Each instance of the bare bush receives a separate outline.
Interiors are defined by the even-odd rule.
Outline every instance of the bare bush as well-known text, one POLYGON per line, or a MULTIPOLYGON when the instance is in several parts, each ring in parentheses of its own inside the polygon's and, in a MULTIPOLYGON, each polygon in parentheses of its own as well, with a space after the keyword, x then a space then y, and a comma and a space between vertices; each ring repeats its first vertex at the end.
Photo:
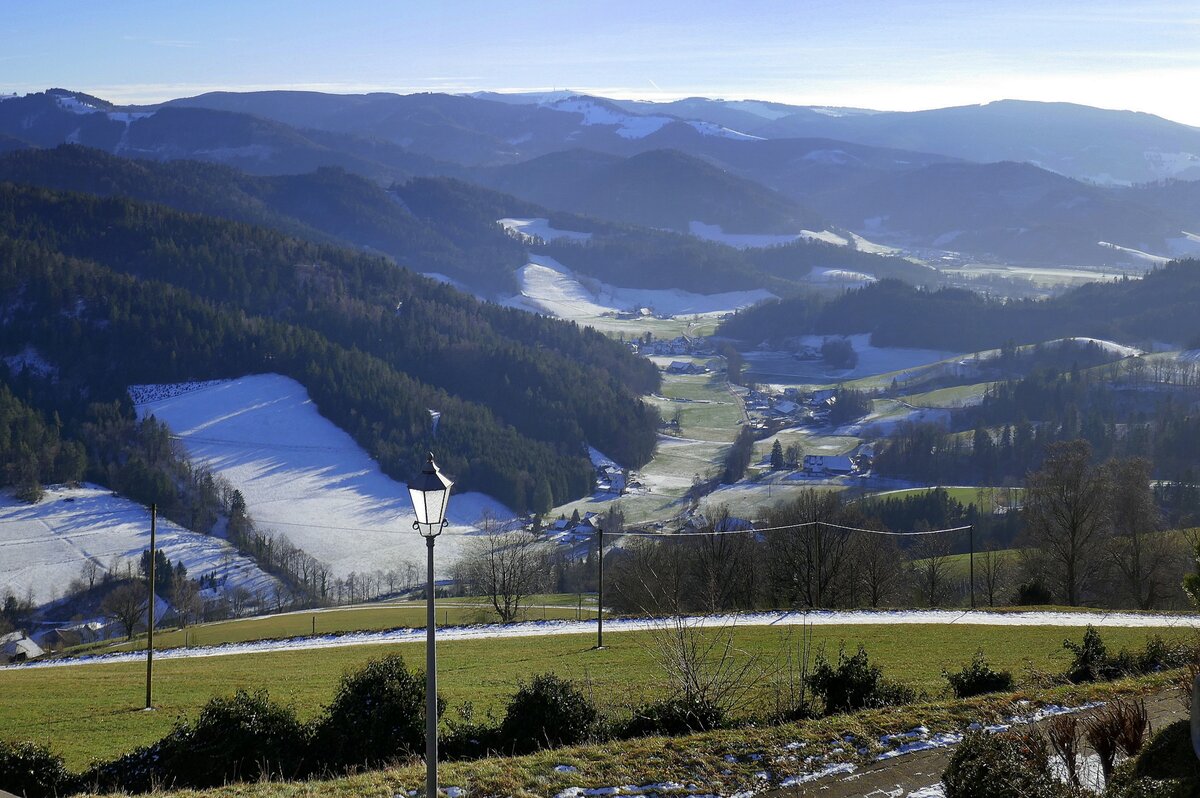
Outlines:
POLYGON ((1078 762, 1080 735, 1080 729, 1078 719, 1071 715, 1061 715, 1051 719, 1047 726, 1047 736, 1054 751, 1063 761, 1070 784, 1076 787, 1080 786, 1078 770, 1078 762))
POLYGON ((664 675, 672 698, 682 700, 689 705, 716 709, 719 717, 726 717, 743 711, 748 707, 754 687, 763 679, 764 669, 761 655, 749 653, 736 647, 734 643, 736 620, 706 627, 704 620, 675 615, 664 620, 654 628, 648 639, 650 654, 664 675))

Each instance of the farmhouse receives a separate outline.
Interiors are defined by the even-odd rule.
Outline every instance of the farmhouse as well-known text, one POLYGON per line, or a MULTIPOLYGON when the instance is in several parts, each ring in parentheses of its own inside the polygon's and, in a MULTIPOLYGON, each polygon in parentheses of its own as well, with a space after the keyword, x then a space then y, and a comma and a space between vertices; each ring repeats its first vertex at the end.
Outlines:
POLYGON ((0 661, 8 663, 15 663, 22 662, 39 657, 44 653, 43 649, 39 646, 23 632, 17 631, 0 637, 0 661))
POLYGON ((855 466, 850 456, 840 455, 804 455, 803 468, 805 473, 816 476, 833 475, 846 475, 855 472, 855 466))

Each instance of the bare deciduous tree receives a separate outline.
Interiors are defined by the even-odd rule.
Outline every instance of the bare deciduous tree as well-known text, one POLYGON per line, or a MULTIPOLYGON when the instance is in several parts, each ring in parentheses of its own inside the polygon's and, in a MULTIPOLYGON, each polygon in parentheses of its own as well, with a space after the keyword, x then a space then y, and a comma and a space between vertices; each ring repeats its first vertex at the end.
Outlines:
POLYGON ((919 537, 913 548, 912 567, 920 590, 921 600, 931 607, 941 606, 950 596, 952 587, 950 575, 949 545, 944 535, 926 535, 919 537))
POLYGON ((766 533, 767 559, 772 586, 778 596, 790 603, 813 607, 829 606, 835 602, 842 587, 843 575, 849 553, 850 533, 829 524, 842 522, 844 509, 836 493, 809 489, 801 492, 796 499, 776 507, 768 516, 768 527, 796 526, 766 533))
POLYGON ((1107 528, 1108 482, 1102 469, 1091 465, 1091 447, 1085 440, 1050 444, 1043 468, 1027 477, 1024 511, 1028 541, 1044 553, 1048 575, 1063 598, 1072 606, 1078 605, 1093 582, 1101 563, 1104 537, 1107 528))
POLYGON ((1168 576, 1175 571, 1179 553, 1168 536, 1155 533, 1160 523, 1159 511, 1150 485, 1151 465, 1144 457, 1110 461, 1105 467, 1110 485, 1108 510, 1114 536, 1109 540, 1112 563, 1118 576, 1118 584, 1127 601, 1140 609, 1151 609, 1164 599, 1167 593, 1168 576))
POLYGON ((543 587, 548 576, 549 566, 548 551, 538 537, 523 530, 507 533, 495 519, 488 517, 481 524, 482 534, 468 545, 461 561, 465 578, 483 595, 488 597, 503 622, 508 623, 517 617, 523 600, 543 587))
POLYGON ((977 558, 979 564, 977 569, 980 574, 989 606, 995 606, 996 596, 1002 594, 1008 571, 1008 565, 1004 557, 994 548, 994 544, 990 543, 977 558))
POLYGON ((751 605, 756 587, 755 581, 756 571, 753 553, 753 540, 750 534, 728 534, 735 531, 727 508, 723 505, 706 512, 706 522, 700 531, 711 533, 689 539, 687 546, 692 576, 688 586, 697 594, 694 604, 708 613, 751 605))
POLYGON ((117 586, 102 600, 101 608, 105 615, 120 624, 124 631, 128 640, 131 640, 138 624, 146 618, 147 606, 147 591, 145 585, 135 580, 117 586))
POLYGON ((854 543, 852 555, 857 564, 855 574, 867 603, 874 608, 886 603, 899 591, 904 575, 904 556, 893 537, 863 533, 858 535, 854 543))

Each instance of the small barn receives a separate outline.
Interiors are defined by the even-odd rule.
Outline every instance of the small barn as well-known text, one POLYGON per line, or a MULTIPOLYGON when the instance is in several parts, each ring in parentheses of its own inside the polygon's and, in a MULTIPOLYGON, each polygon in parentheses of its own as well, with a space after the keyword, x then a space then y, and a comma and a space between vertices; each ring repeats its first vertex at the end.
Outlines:
POLYGON ((37 658, 44 654, 43 649, 39 646, 23 632, 17 631, 0 637, 0 662, 11 663, 18 663, 37 658))

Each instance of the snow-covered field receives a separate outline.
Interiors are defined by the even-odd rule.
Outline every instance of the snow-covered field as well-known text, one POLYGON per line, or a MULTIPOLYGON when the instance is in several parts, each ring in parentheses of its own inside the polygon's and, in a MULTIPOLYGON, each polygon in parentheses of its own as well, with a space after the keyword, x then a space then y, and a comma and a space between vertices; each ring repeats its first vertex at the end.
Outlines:
POLYGON ((874 412, 856 422, 839 427, 834 434, 845 436, 885 436, 890 434, 903 424, 935 424, 949 429, 951 417, 950 410, 943 408, 915 407, 898 405, 883 412, 874 412))
POLYGON ((544 218, 502 218, 497 222, 509 232, 528 238, 535 237, 547 242, 562 239, 574 241, 586 241, 592 237, 592 233, 556 229, 550 225, 548 220, 544 218))
MULTIPOLYGON (((692 220, 689 224, 689 232, 695 237, 740 249, 769 247, 793 242, 800 239, 823 242, 839 246, 851 246, 851 240, 839 234, 828 230, 820 231, 801 230, 797 233, 789 234, 726 233, 720 225, 707 223, 692 220)), ((877 247, 859 236, 854 236, 855 247, 860 242, 867 247, 877 247)))
POLYGON ((861 272, 832 268, 815 268, 805 278, 808 283, 835 285, 842 288, 855 288, 864 286, 877 281, 875 277, 861 272))
POLYGON ((1168 262, 1170 258, 1153 254, 1140 250, 1119 245, 1109 242, 1099 240, 1098 245, 1102 247, 1127 254, 1136 259, 1144 261, 1154 265, 1161 265, 1168 262))
MULTIPOLYGON (((823 610, 806 612, 779 611, 728 615, 697 616, 686 620, 687 625, 710 628, 727 628, 733 626, 787 626, 807 624, 812 626, 953 624, 963 626, 1034 626, 1080 628, 1088 626, 1122 628, 1200 628, 1200 615, 1179 615, 1120 612, 1063 612, 1049 611, 1007 612, 936 610, 823 610)), ((424 628, 406 628, 374 632, 363 632, 164 650, 155 654, 155 658, 188 658, 424 641, 424 628)), ((596 621, 565 621, 561 620, 451 627, 438 630, 439 641, 532 637, 592 633, 596 628, 596 621)), ((17 667, 48 667, 106 662, 137 661, 144 659, 144 652, 130 652, 56 660, 47 660, 17 667)), ((649 631, 663 628, 670 621, 642 618, 618 618, 605 621, 607 632, 649 631)))
MULTIPOLYGON (((847 336, 858 356, 858 364, 852 369, 831 369, 819 361, 799 361, 787 352, 755 350, 743 353, 748 369, 758 381, 776 384, 830 384, 860 378, 921 367, 962 355, 948 351, 907 348, 882 348, 871 345, 869 333, 847 336)), ((800 345, 819 349, 827 336, 813 336, 797 338, 800 345)))
MULTIPOLYGON (((148 508, 91 484, 79 488, 49 487, 42 501, 33 506, 19 501, 8 494, 0 494, 0 591, 9 590, 22 597, 31 589, 35 603, 45 603, 59 596, 70 581, 80 575, 83 564, 90 559, 106 571, 116 562, 139 557, 149 546, 150 521, 148 508)), ((252 591, 269 589, 276 581, 222 539, 189 531, 159 518, 156 544, 172 562, 181 560, 192 577, 213 574, 229 588, 240 586, 252 591)))
POLYGON ((650 308, 657 314, 672 316, 706 315, 724 313, 775 297, 769 292, 761 289, 705 295, 676 289, 638 289, 617 287, 593 280, 587 281, 596 288, 590 290, 562 264, 553 258, 542 255, 529 255, 529 263, 517 271, 521 292, 507 301, 509 305, 562 318, 581 321, 640 308, 650 308))
MULTIPOLYGON (((406 487, 384 475, 377 464, 343 431, 322 416, 302 385, 281 375, 265 374, 227 381, 171 386, 136 386, 130 389, 140 416, 152 415, 167 423, 181 440, 191 458, 229 480, 244 495, 251 516, 259 528, 286 537, 309 554, 330 566, 335 576, 392 569, 403 561, 423 562, 426 545, 411 526, 414 519, 406 487)), ((447 575, 465 535, 486 510, 501 518, 511 517, 511 511, 484 494, 466 493, 452 495, 448 510, 452 525, 438 542, 439 575, 447 575)))

